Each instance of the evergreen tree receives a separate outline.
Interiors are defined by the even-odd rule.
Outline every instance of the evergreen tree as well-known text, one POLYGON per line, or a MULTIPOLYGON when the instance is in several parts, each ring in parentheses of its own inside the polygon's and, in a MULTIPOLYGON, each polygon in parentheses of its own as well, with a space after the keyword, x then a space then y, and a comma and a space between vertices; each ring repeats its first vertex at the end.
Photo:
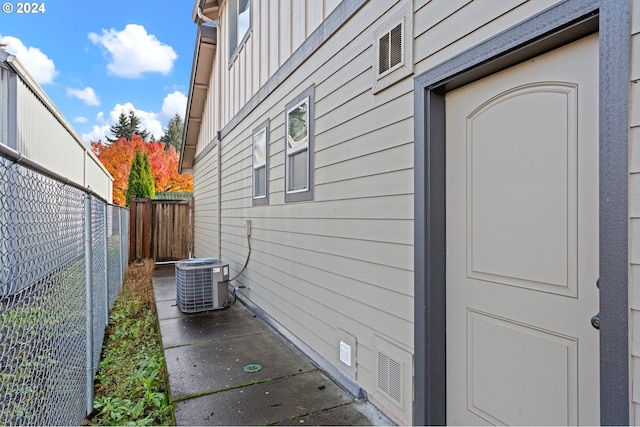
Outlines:
POLYGON ((145 142, 149 137, 149 133, 147 129, 141 129, 141 124, 139 119, 132 110, 130 110, 128 116, 123 112, 120 113, 117 123, 110 127, 110 132, 114 135, 114 139, 107 137, 107 139, 111 144, 121 138, 125 138, 127 140, 131 140, 132 135, 139 135, 145 142))
POLYGON ((131 109, 129 112, 129 128, 131 131, 131 135, 135 134, 140 136, 143 140, 147 141, 149 138, 149 133, 147 129, 141 129, 141 124, 139 119, 131 109))
POLYGON ((129 206, 131 196, 132 197, 146 197, 155 198, 155 186, 152 174, 149 160, 147 154, 140 150, 136 150, 134 158, 131 167, 128 180, 128 185, 126 193, 126 205, 129 206))
POLYGON ((177 152, 180 152, 182 143, 183 131, 184 127, 182 118, 177 112, 169 121, 164 131, 164 134, 160 140, 165 143, 165 152, 171 145, 175 148, 177 152))
POLYGON ((110 127, 110 131, 114 136, 113 140, 107 136, 107 140, 111 143, 115 142, 122 137, 125 137, 125 139, 130 140, 130 135, 127 137, 129 125, 128 117, 123 113, 125 112, 121 112, 118 119, 118 122, 110 127))

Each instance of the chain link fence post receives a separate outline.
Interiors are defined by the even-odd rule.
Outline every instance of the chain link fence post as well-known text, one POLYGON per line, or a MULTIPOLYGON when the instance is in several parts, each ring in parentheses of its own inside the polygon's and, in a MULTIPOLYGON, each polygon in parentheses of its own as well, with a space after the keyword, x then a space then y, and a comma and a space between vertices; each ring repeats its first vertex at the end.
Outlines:
POLYGON ((108 239, 109 233, 109 226, 108 205, 104 202, 104 231, 104 263, 105 279, 104 283, 105 297, 104 309, 105 323, 105 328, 109 321, 110 304, 109 301, 110 301, 109 292, 110 286, 109 279, 110 275, 108 262, 109 250, 109 243, 108 239))
POLYGON ((123 260, 124 254, 122 242, 125 239, 122 239, 123 228, 122 219, 122 209, 118 207, 118 213, 119 231, 120 235, 119 246, 119 269, 120 281, 121 286, 124 280, 124 275, 123 260))
POLYGON ((85 244, 85 274, 86 296, 86 410, 87 414, 91 413, 93 409, 93 314, 92 277, 92 249, 91 196, 85 194, 84 205, 84 222, 85 244))

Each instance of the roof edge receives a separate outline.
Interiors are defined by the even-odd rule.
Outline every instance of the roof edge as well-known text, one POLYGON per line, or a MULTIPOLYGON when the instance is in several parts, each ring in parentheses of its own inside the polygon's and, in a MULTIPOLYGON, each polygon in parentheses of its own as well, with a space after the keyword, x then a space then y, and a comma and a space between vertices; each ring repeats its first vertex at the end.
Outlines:
POLYGON ((198 25, 198 29, 196 35, 196 40, 194 50, 194 55, 192 64, 186 111, 184 119, 185 123, 183 127, 183 131, 179 163, 178 168, 179 172, 182 173, 183 163, 185 152, 186 138, 188 129, 191 110, 191 106, 193 101, 193 93, 195 84, 198 65, 200 54, 200 49, 203 43, 212 44, 217 45, 217 31, 216 27, 205 25, 198 25), (206 42, 202 39, 209 39, 206 42))

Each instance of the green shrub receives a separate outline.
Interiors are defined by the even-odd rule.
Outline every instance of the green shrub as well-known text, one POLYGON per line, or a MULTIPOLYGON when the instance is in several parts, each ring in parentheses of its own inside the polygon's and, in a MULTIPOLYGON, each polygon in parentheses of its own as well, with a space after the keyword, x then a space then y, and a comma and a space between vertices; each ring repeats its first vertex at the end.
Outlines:
POLYGON ((129 206, 131 196, 132 197, 141 198, 146 197, 155 198, 155 183, 151 171, 151 166, 147 154, 137 149, 132 163, 128 179, 128 184, 126 194, 126 205, 129 206))

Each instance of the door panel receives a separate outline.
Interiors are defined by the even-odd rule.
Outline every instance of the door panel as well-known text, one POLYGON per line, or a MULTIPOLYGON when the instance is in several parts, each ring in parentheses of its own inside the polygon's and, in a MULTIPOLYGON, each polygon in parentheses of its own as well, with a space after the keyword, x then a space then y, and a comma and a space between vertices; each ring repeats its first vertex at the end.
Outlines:
POLYGON ((467 370, 467 382, 469 386, 467 393, 468 402, 473 411, 492 423, 497 425, 512 424, 517 420, 535 420, 535 425, 558 425, 558 420, 569 420, 571 416, 567 402, 575 402, 577 395, 577 343, 575 339, 559 335, 523 324, 467 309, 467 347, 469 355, 467 370), (538 403, 529 406, 519 405, 505 405, 504 403, 513 400, 512 396, 521 401, 538 403))
POLYGON ((576 164, 577 156, 577 86, 545 83, 522 86, 498 95, 472 113, 467 120, 467 204, 469 211, 467 228, 468 254, 468 275, 480 279, 576 296, 576 247, 569 243, 576 241, 577 221, 575 209, 577 194, 576 164))
POLYGON ((597 113, 598 39, 596 34, 446 94, 447 268, 447 415, 449 424, 599 424, 599 333, 590 326, 590 319, 598 310, 597 278, 598 274, 598 117, 597 113))

